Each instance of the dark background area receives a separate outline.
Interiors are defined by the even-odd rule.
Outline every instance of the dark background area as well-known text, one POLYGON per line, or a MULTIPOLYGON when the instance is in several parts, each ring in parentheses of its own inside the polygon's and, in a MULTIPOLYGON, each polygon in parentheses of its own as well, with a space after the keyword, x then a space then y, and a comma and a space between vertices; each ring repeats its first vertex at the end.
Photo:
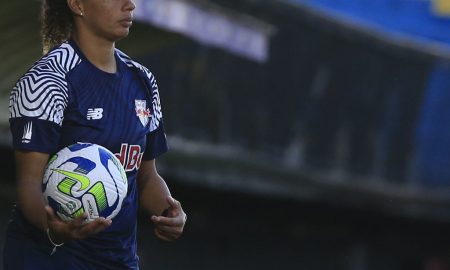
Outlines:
POLYGON ((184 206, 189 211, 189 222, 186 228, 185 236, 176 243, 168 244, 156 242, 144 228, 145 220, 141 220, 141 257, 144 264, 152 266, 159 265, 158 269, 276 269, 281 268, 321 270, 356 269, 430 269, 426 266, 436 257, 444 267, 448 267, 449 242, 448 223, 443 223, 401 218, 355 207, 350 208, 314 202, 304 202, 275 198, 263 198, 249 194, 239 194, 228 192, 219 192, 197 187, 191 187, 172 185, 172 190, 184 202, 184 206))

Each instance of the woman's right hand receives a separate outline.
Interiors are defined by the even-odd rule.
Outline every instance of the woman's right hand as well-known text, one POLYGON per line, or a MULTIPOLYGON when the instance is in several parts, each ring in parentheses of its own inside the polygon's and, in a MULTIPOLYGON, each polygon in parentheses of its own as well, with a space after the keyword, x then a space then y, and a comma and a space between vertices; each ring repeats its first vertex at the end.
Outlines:
POLYGON ((49 232, 49 236, 54 243, 59 244, 72 240, 80 240, 90 236, 98 233, 104 230, 112 224, 112 220, 106 219, 102 217, 96 219, 90 223, 86 223, 86 213, 80 216, 69 222, 65 222, 59 218, 51 207, 47 205, 45 209, 47 216, 47 221, 49 232))
POLYGON ((64 222, 57 216, 52 208, 45 204, 42 194, 42 180, 47 162, 48 164, 49 154, 37 152, 21 150, 15 150, 17 188, 18 192, 18 204, 28 221, 43 231, 48 229, 48 233, 54 243, 60 244, 66 241, 83 239, 99 232, 105 229, 111 225, 111 220, 100 218, 88 223, 85 222, 87 216, 81 216, 70 222, 64 222))

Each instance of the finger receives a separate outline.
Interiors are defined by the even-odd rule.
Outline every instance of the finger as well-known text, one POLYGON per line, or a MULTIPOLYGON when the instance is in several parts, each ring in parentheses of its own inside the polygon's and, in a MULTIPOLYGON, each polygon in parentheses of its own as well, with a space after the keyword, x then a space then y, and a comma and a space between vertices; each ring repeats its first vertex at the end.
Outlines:
POLYGON ((172 197, 170 196, 168 196, 167 199, 166 199, 170 206, 170 208, 181 209, 181 203, 172 197))
POLYGON ((161 233, 175 235, 181 235, 184 228, 180 227, 167 226, 160 225, 156 227, 161 233))
POLYGON ((75 227, 79 227, 83 225, 84 224, 85 224, 87 218, 87 214, 85 213, 82 214, 74 219, 70 222, 71 226, 75 227))
POLYGON ((108 227, 112 224, 112 220, 110 219, 106 219, 102 217, 100 217, 89 223, 84 226, 86 229, 91 231, 96 232, 100 231, 108 227))
POLYGON ((166 216, 167 217, 173 217, 171 218, 178 216, 181 211, 179 210, 181 209, 171 207, 169 209, 168 207, 168 212, 166 216))
POLYGON ((157 229, 155 229, 154 232, 157 237, 158 238, 165 241, 171 242, 175 240, 175 238, 171 238, 170 236, 165 235, 162 233, 157 229))
POLYGON ((175 226, 179 226, 183 224, 183 219, 181 216, 173 217, 154 216, 151 217, 152 222, 156 225, 160 225, 175 226))
POLYGON ((91 235, 97 234, 98 233, 104 230, 112 224, 112 221, 108 219, 109 220, 102 218, 98 218, 93 221, 89 223, 83 225, 78 229, 76 233, 76 237, 81 238, 85 238, 91 235))
POLYGON ((159 234, 168 238, 169 239, 174 240, 178 239, 181 235, 181 233, 172 233, 166 232, 162 230, 161 230, 158 228, 156 228, 159 234))

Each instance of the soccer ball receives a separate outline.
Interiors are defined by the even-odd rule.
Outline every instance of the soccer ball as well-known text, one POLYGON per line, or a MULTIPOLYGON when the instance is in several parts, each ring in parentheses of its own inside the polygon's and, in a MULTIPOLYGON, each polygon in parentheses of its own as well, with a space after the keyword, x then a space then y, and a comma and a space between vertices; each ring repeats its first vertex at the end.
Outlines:
POLYGON ((43 193, 44 199, 49 206, 51 206, 62 220, 69 221, 87 212, 87 222, 90 222, 99 217, 111 219, 117 215, 121 208, 123 200, 127 193, 127 177, 124 169, 119 160, 107 149, 101 146, 90 143, 77 143, 64 148, 54 155, 49 161, 44 173, 43 184, 43 193))

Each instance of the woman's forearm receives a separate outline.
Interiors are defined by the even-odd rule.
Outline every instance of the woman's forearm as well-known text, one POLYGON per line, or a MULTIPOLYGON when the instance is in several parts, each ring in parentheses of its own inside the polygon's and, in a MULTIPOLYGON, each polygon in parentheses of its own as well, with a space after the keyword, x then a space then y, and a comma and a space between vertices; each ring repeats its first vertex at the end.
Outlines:
POLYGON ((156 171, 154 161, 149 161, 143 162, 139 173, 138 182, 139 198, 141 206, 148 212, 151 214, 160 215, 163 211, 169 207, 169 205, 167 202, 167 197, 171 195, 168 186, 164 180, 156 171))
POLYGON ((21 180, 18 184, 18 205, 20 209, 28 221, 43 231, 45 231, 47 227, 47 224, 45 208, 45 203, 42 196, 42 185, 37 185, 32 181, 21 180))
POLYGON ((15 157, 17 166, 16 171, 17 190, 18 198, 18 205, 28 221, 35 225, 37 227, 44 231, 47 227, 45 208, 45 203, 42 194, 42 179, 49 155, 44 153, 20 151, 15 151, 15 157))

